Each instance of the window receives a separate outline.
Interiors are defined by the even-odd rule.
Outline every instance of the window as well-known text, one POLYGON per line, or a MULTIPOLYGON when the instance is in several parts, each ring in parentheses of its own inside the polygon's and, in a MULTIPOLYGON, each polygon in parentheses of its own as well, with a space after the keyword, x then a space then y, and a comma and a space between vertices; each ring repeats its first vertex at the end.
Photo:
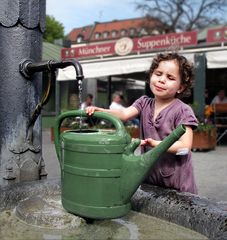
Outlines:
POLYGON ((77 43, 81 43, 84 39, 83 35, 79 35, 77 38, 77 43))
POLYGON ((144 36, 142 35, 148 35, 147 31, 144 29, 146 28, 142 28, 140 32, 140 35, 144 36))
POLYGON ((121 32, 121 36, 125 36, 127 32, 125 29, 122 29, 121 32))
POLYGON ((114 30, 112 32, 112 37, 116 37, 117 36, 117 32, 118 31, 114 30))
POLYGON ((99 32, 96 32, 95 35, 95 39, 99 39, 101 35, 99 32))
POLYGON ((156 29, 155 29, 150 33, 153 35, 159 35, 160 34, 158 30, 156 29))
POLYGON ((109 32, 105 31, 103 34, 103 38, 108 38, 109 34, 109 32))
POLYGON ((136 33, 135 28, 130 28, 129 32, 130 36, 131 36, 135 35, 135 31, 136 33))

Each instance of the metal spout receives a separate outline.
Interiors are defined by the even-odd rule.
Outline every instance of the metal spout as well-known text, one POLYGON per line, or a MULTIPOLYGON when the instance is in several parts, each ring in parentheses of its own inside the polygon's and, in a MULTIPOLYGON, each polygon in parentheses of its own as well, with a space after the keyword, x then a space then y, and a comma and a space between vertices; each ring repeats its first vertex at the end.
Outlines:
POLYGON ((58 62, 53 60, 46 61, 35 63, 31 62, 33 61, 29 59, 25 59, 27 60, 22 61, 19 66, 19 69, 22 75, 27 78, 30 78, 32 74, 36 73, 37 72, 42 72, 47 71, 51 72, 57 70, 55 69, 61 68, 61 69, 69 66, 73 66, 75 68, 76 74, 76 80, 83 80, 84 76, 83 77, 83 72, 81 64, 76 60, 74 59, 69 59, 58 62))

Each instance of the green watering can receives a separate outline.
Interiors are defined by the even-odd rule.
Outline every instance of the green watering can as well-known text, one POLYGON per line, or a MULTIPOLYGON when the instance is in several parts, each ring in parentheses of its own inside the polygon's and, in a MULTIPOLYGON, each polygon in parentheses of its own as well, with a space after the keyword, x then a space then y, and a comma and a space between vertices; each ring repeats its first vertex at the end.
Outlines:
POLYGON ((57 154, 61 169, 62 195, 62 204, 65 209, 70 212, 85 218, 98 219, 118 218, 127 214, 130 209, 130 199, 144 179, 153 165, 157 160, 160 155, 164 152, 185 133, 185 128, 182 124, 177 128, 168 136, 155 148, 139 156, 134 155, 134 150, 140 145, 140 140, 136 139, 132 141, 121 120, 109 114, 102 112, 95 112, 93 116, 97 118, 110 121, 114 126, 116 131, 109 132, 100 130, 69 130, 60 134, 60 127, 63 120, 70 117, 88 117, 85 111, 79 110, 65 112, 57 118, 54 130, 54 141, 57 154))

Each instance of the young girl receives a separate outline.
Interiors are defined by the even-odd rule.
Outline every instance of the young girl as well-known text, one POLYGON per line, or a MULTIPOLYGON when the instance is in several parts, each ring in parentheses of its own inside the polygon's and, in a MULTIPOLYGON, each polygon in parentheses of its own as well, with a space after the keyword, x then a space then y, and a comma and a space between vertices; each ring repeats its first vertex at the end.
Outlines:
POLYGON ((96 111, 103 111, 114 115, 125 121, 140 116, 141 139, 141 147, 143 152, 147 151, 151 148, 155 147, 179 125, 183 123, 186 127, 186 133, 169 148, 167 152, 163 154, 152 168, 145 180, 146 183, 169 188, 173 188, 179 191, 186 192, 197 193, 197 190, 194 178, 191 156, 191 150, 193 135, 192 131, 197 125, 197 120, 191 108, 186 104, 182 102, 179 98, 190 92, 193 76, 193 66, 188 62, 186 58, 175 53, 170 53, 166 54, 158 54, 151 64, 150 71, 150 88, 154 95, 154 99, 144 95, 138 99, 130 106, 123 110, 113 110, 100 108, 93 106, 86 108, 87 115, 92 115, 96 111))

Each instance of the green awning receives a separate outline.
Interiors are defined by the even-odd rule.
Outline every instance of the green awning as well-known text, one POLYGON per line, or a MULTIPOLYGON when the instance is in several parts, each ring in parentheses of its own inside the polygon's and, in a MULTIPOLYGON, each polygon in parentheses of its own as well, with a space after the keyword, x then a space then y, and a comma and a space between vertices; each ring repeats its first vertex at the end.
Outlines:
POLYGON ((43 62, 45 60, 61 60, 61 52, 62 46, 61 46, 54 44, 46 42, 43 42, 42 54, 42 58, 43 62))

